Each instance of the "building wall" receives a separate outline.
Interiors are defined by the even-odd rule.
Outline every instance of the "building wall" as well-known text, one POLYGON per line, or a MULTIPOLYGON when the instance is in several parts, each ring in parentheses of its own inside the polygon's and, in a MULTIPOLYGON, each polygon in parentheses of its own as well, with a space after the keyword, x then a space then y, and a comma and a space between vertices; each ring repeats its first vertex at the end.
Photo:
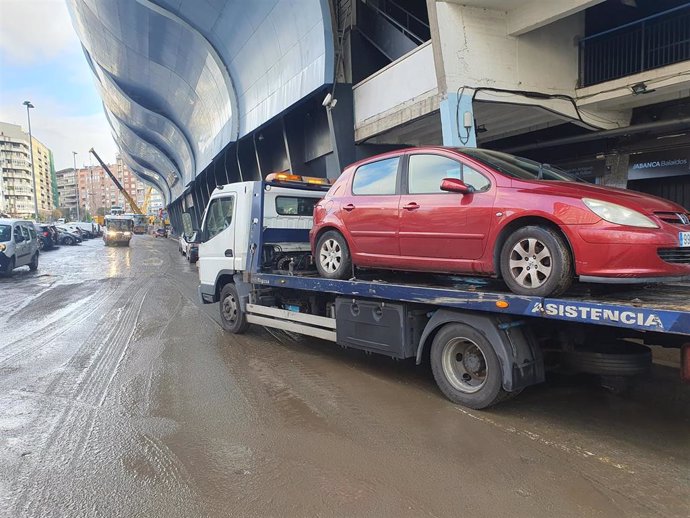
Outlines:
POLYGON ((57 188, 58 192, 59 204, 59 209, 70 209, 70 217, 76 217, 77 197, 77 193, 76 178, 74 169, 68 168, 56 172, 57 188))
MULTIPOLYGON (((90 167, 78 169, 78 174, 80 206, 86 209, 92 215, 96 215, 101 208, 107 214, 112 206, 126 206, 126 211, 131 211, 125 199, 112 180, 101 166, 90 167)), ((119 155, 114 163, 107 166, 131 197, 141 206, 144 200, 146 187, 128 167, 119 155)))
POLYGON ((0 166, 2 170, 0 175, 2 179, 0 185, 0 211, 16 217, 28 217, 34 213, 33 192, 31 177, 31 167, 28 135, 22 131, 21 126, 0 122, 0 166))
POLYGON ((46 146, 34 137, 32 139, 33 150, 35 182, 39 214, 41 220, 49 220, 55 207, 53 196, 51 170, 51 152, 46 146))

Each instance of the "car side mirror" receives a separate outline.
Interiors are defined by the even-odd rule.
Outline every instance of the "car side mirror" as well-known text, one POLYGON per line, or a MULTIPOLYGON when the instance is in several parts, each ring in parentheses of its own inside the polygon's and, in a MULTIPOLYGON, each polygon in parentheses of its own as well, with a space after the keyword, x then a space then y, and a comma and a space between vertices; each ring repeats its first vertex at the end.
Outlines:
POLYGON ((447 192, 453 192, 463 194, 473 193, 473 189, 462 181, 458 179, 454 178, 444 178, 441 183, 440 190, 447 192))

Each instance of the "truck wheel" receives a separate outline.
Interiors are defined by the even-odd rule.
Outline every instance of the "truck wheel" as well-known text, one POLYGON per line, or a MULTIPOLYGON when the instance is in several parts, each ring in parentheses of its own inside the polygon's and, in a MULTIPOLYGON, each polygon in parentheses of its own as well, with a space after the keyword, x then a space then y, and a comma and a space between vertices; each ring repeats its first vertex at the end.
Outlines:
POLYGON ((225 330, 234 334, 242 334, 247 330, 248 326, 246 315, 240 306, 240 299, 236 288, 233 283, 228 283, 223 288, 221 292, 219 304, 221 324, 225 330))
POLYGON ((549 228, 533 225, 520 228, 508 236, 501 250, 500 259, 500 271, 503 279, 511 291, 517 294, 543 297, 559 295, 566 291, 572 282, 573 274, 573 262, 569 249, 561 236, 549 228))
POLYGON ((483 409, 506 399, 507 394, 502 387, 502 372, 498 358, 489 341, 475 329, 465 324, 453 323, 447 324, 438 331, 431 346, 430 357, 431 366, 436 383, 445 396, 455 403, 474 409, 483 409))
POLYGON ((29 262, 29 267, 30 271, 35 271, 38 269, 39 261, 39 254, 40 253, 36 252, 33 257, 30 263, 29 262))
POLYGON ((324 233, 319 239, 316 246, 316 265, 318 272, 322 277, 330 279, 349 279, 352 274, 352 263, 349 248, 343 235, 339 231, 332 230, 324 233))

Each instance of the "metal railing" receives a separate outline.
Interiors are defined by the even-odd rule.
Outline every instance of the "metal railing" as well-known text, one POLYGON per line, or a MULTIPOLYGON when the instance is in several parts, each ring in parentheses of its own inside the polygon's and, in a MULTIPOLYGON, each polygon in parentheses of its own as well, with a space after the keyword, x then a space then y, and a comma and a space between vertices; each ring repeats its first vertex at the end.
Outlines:
POLYGON ((407 36, 419 45, 430 39, 430 25, 424 21, 393 1, 391 0, 368 0, 365 2, 407 36))
POLYGON ((690 2, 674 8, 579 40, 580 86, 588 86, 683 61, 690 60, 690 2))

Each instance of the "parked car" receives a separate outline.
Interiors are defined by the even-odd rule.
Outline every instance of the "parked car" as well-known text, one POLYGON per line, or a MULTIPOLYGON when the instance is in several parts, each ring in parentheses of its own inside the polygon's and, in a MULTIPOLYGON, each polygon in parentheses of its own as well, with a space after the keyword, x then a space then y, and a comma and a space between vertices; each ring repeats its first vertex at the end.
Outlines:
POLYGON ((58 236, 60 244, 65 245, 75 245, 83 241, 81 237, 78 234, 70 232, 64 227, 57 227, 58 231, 58 236))
POLYGON ((39 257, 39 245, 38 236, 34 224, 30 221, 4 218, 0 220, 0 272, 6 275, 10 275, 15 268, 22 266, 27 265, 31 271, 35 271, 38 267, 39 257))
POLYGON ((39 241, 39 250, 50 250, 60 245, 57 228, 53 225, 34 223, 34 228, 37 234, 39 241))
POLYGON ((196 263, 198 259, 199 243, 196 232, 195 232, 189 236, 182 233, 178 241, 178 249, 182 255, 184 255, 190 263, 196 263))
POLYGON ((163 237, 163 238, 167 237, 167 230, 163 228, 157 228, 154 233, 154 237, 158 238, 159 237, 163 237))
POLYGON ((89 239, 91 238, 79 227, 77 226, 72 222, 68 223, 66 223, 61 227, 71 233, 75 234, 79 236, 84 240, 89 239))
POLYGON ((87 239, 91 239, 97 237, 97 232, 95 228, 95 224, 91 222, 82 222, 76 221, 78 222, 72 222, 71 225, 76 228, 80 229, 82 232, 82 237, 87 239))
POLYGON ((587 282, 634 283, 690 278, 690 215, 683 207, 664 199, 623 189, 606 188, 578 181, 556 168, 504 153, 481 149, 428 148, 401 150, 374 157, 349 166, 315 208, 310 240, 318 271, 322 277, 341 279, 352 277, 352 264, 358 267, 499 276, 514 293, 539 296, 557 295, 566 291, 575 276, 587 282))

